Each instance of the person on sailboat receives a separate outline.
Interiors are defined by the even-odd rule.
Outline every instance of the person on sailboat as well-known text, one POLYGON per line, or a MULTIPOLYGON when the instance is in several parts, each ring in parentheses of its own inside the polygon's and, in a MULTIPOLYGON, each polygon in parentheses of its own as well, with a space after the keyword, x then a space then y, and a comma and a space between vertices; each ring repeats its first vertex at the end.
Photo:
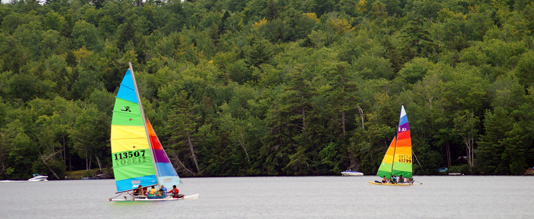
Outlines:
POLYGON ((154 196, 156 195, 156 191, 155 186, 152 186, 149 192, 149 195, 154 196))
POLYGON ((385 176, 384 174, 382 181, 382 183, 386 183, 387 181, 386 177, 385 176))
POLYGON ((399 183, 404 183, 404 179, 402 175, 400 175, 399 179, 399 183))
POLYGON ((159 196, 164 195, 166 196, 167 194, 167 188, 164 187, 164 185, 161 185, 161 187, 158 193, 158 195, 161 195, 159 196))
POLYGON ((170 190, 170 194, 171 193, 173 198, 180 198, 184 196, 180 194, 179 193, 179 189, 176 188, 176 185, 173 185, 173 189, 170 190))
POLYGON ((134 191, 133 189, 132 195, 137 196, 141 195, 143 193, 143 189, 141 185, 139 185, 138 188, 137 187, 134 191))
POLYGON ((396 184, 397 182, 396 177, 394 176, 392 176, 392 181, 391 182, 392 184, 396 184))

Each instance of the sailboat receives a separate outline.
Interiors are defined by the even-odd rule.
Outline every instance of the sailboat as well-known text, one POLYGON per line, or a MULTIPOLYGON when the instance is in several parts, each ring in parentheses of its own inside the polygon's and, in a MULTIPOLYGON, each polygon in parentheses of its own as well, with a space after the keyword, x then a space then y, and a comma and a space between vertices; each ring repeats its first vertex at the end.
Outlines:
MULTIPOLYGON (((406 179, 412 179, 412 150, 410 132, 408 120, 404 106, 401 106, 401 110, 399 123, 397 133, 387 150, 377 173, 381 178, 391 179, 392 176, 401 176, 406 179)), ((374 185, 406 186, 415 185, 421 185, 421 183, 405 182, 394 183, 378 181, 369 181, 369 184, 374 185)))
POLYGON ((161 196, 157 197, 143 196, 134 196, 127 193, 139 187, 145 187, 158 186, 159 189, 163 186, 170 189, 175 185, 181 184, 182 182, 169 160, 150 122, 145 116, 138 90, 131 63, 129 63, 129 67, 120 85, 116 98, 113 113, 111 127, 111 148, 113 168, 118 196, 109 199, 109 201, 161 201, 185 199, 197 199, 199 194, 190 195, 179 198, 174 198, 170 196, 161 196))

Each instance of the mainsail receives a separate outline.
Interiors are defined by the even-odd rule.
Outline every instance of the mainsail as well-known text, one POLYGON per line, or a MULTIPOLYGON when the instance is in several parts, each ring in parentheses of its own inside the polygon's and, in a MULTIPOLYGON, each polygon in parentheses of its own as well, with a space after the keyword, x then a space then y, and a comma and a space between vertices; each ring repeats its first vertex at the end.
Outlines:
POLYGON ((394 156, 394 161, 392 171, 393 176, 402 176, 406 178, 412 178, 412 149, 410 132, 408 120, 404 107, 402 105, 399 124, 397 134, 397 141, 394 156))
POLYGON ((119 88, 114 105, 111 128, 111 146, 113 165, 113 170, 118 192, 130 190, 135 188, 139 185, 147 186, 157 184, 156 172, 154 168, 152 152, 145 127, 144 118, 135 80, 130 70, 127 70, 119 88))
POLYGON ((383 177, 390 178, 391 175, 398 176, 402 176, 406 178, 412 178, 412 153, 410 131, 407 116, 403 105, 401 109, 400 119, 397 134, 393 139, 385 155, 377 173, 378 176, 383 177))

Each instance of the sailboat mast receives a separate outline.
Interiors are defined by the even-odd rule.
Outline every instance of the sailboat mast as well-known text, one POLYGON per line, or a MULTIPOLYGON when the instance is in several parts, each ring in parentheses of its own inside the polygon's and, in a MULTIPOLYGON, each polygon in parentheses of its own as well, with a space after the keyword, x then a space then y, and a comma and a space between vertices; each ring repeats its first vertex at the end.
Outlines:
MULTIPOLYGON (((131 74, 134 86, 135 87, 135 91, 137 94, 138 103, 140 107, 141 116, 143 120, 144 128, 145 126, 145 131, 149 145, 149 148, 151 152, 151 154, 153 153, 152 148, 152 144, 150 140, 148 138, 149 134, 147 129, 146 118, 144 112, 144 111, 139 93, 136 81, 134 74, 133 68, 131 62, 129 62, 129 67, 131 74)), ((152 159, 152 160, 156 174, 156 177, 158 186, 160 186, 159 177, 157 170, 157 165, 156 167, 155 159, 152 159)))

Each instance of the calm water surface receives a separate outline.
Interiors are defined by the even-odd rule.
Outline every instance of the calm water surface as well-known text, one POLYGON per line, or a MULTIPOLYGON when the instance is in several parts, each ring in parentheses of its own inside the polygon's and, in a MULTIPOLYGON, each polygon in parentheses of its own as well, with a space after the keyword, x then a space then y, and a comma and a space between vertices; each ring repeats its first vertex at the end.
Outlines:
POLYGON ((418 176, 417 181, 423 182, 423 186, 397 187, 368 185, 367 181, 380 179, 375 176, 353 177, 330 176, 328 177, 249 177, 215 178, 183 178, 184 184, 178 186, 181 193, 189 194, 200 193, 199 199, 149 203, 135 202, 126 203, 108 202, 107 199, 114 196, 116 190, 114 180, 94 180, 0 183, 0 218, 194 218, 485 218, 534 218, 534 177, 519 176, 418 176))

